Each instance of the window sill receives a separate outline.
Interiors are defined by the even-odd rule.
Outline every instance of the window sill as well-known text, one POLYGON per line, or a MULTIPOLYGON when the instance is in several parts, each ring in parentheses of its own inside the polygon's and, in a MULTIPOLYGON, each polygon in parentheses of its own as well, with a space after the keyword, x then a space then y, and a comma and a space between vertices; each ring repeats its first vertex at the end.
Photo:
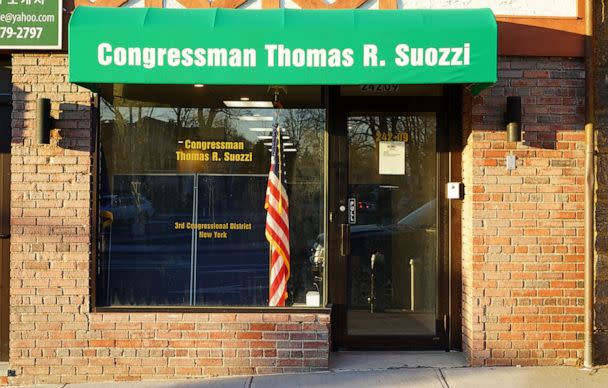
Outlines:
POLYGON ((240 307, 224 307, 202 306, 195 307, 189 306, 123 306, 97 307, 93 308, 92 313, 185 313, 241 313, 296 314, 330 314, 332 310, 331 304, 325 307, 307 307, 303 306, 289 307, 244 306, 240 307))

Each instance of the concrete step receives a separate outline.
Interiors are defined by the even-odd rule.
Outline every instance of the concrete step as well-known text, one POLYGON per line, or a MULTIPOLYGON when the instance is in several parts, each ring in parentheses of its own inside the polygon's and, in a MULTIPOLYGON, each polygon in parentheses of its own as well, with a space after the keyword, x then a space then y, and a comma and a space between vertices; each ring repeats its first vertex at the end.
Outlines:
POLYGON ((400 368, 461 368, 469 365, 463 353, 459 352, 431 351, 340 351, 331 353, 330 358, 330 369, 334 371, 357 371, 376 370, 400 368))

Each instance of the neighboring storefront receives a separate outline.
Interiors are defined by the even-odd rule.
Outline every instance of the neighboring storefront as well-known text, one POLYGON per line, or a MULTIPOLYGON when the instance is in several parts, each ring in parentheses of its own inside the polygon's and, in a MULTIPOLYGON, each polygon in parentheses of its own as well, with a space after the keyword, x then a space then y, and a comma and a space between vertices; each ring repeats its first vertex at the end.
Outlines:
MULTIPOLYGON (((542 21, 516 17, 496 19, 491 10, 189 10, 78 7, 71 15, 67 53, 14 51, 8 57, 12 79, 12 128, 10 210, 10 339, 8 349, 9 384, 156 379, 327 370, 332 349, 463 350, 472 365, 574 365, 582 358, 584 71, 581 6, 574 0, 576 15, 542 21), (289 215, 290 269, 285 306, 269 306, 270 267, 265 204, 274 122, 279 122, 280 170, 290 206, 279 209, 289 215), (50 98, 51 125, 38 130, 43 114, 39 98, 50 98), (506 122, 517 123, 524 131, 520 138, 507 138, 506 122), (552 39, 562 42, 557 48, 540 43, 552 39)), ((379 1, 378 7, 397 9, 398 3, 379 1)), ((280 8, 262 0, 263 8, 280 8)))

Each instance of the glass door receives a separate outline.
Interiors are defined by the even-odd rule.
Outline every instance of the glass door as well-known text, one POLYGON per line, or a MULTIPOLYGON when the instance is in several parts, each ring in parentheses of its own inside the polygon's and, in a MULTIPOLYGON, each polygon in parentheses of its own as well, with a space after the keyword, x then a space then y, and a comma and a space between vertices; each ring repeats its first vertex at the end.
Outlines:
POLYGON ((342 122, 345 127, 342 138, 343 160, 346 167, 339 184, 344 185, 338 191, 346 197, 340 200, 340 254, 344 269, 342 303, 337 309, 339 321, 338 346, 342 348, 366 348, 441 349, 446 347, 448 284, 444 284, 445 264, 442 259, 444 247, 442 212, 445 206, 440 198, 441 190, 445 183, 441 173, 443 162, 438 128, 442 127, 444 119, 438 107, 417 106, 410 110, 393 109, 392 106, 369 110, 345 104, 342 111, 342 122))
POLYGON ((389 335, 393 336, 420 335, 434 336, 436 332, 437 290, 437 181, 436 120, 435 112, 391 113, 350 113, 347 120, 349 151, 348 198, 350 217, 350 254, 348 266, 348 291, 347 334, 359 336, 389 335))

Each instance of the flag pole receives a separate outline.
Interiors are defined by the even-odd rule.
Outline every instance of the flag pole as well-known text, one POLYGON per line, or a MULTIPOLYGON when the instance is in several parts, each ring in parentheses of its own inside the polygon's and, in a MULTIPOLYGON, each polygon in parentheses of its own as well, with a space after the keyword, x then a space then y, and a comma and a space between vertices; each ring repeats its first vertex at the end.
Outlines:
MULTIPOLYGON (((281 135, 279 125, 280 111, 282 107, 281 103, 279 101, 279 95, 280 87, 274 87, 274 92, 273 107, 275 108, 274 123, 272 127, 272 147, 270 160, 271 172, 272 172, 273 167, 277 173, 277 176, 280 186, 282 177, 281 152, 281 145, 280 147, 281 135)), ((269 239, 268 252, 268 304, 271 306, 280 306, 284 305, 286 297, 281 296, 278 301, 273 295, 273 284, 276 274, 272 274, 275 269, 273 261, 273 257, 275 254, 275 248, 269 239)), ((282 195, 279 195, 279 205, 277 210, 280 215, 282 212, 282 195)), ((267 192, 266 204, 265 207, 268 212, 269 210, 268 196, 272 195, 267 192)))

